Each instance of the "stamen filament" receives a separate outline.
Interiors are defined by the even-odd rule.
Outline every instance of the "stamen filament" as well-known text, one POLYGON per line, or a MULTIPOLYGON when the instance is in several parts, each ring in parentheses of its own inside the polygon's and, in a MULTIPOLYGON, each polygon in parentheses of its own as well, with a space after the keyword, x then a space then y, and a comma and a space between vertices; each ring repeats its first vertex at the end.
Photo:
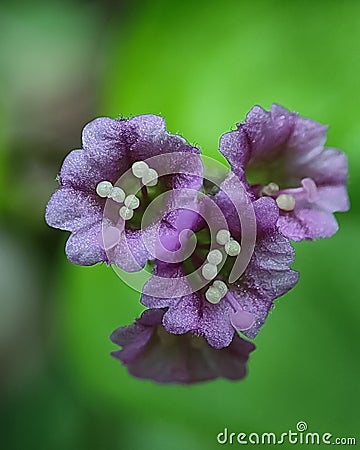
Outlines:
POLYGON ((245 331, 249 329, 254 325, 255 321, 254 315, 242 309, 229 290, 224 297, 232 307, 234 310, 234 312, 230 314, 230 320, 233 327, 237 330, 241 331, 245 331))
POLYGON ((146 185, 145 185, 141 182, 140 181, 141 187, 141 193, 143 197, 145 200, 148 199, 148 191, 146 185))

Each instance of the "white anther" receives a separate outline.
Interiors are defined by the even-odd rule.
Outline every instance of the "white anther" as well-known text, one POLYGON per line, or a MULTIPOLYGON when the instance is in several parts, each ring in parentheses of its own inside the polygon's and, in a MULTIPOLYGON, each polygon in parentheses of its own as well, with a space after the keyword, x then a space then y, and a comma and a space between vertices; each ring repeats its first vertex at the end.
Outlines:
POLYGON ((135 209, 139 207, 140 203, 139 199, 133 194, 131 194, 126 197, 124 202, 125 206, 129 208, 130 209, 135 209))
POLYGON ((144 176, 142 178, 142 183, 147 186, 154 186, 157 184, 158 180, 158 174, 156 170, 152 169, 148 169, 144 176))
POLYGON ((230 240, 231 236, 230 232, 229 231, 225 229, 222 229, 218 231, 216 235, 216 242, 220 245, 224 245, 230 240))
POLYGON ((270 196, 274 194, 279 191, 279 187, 276 183, 272 182, 270 182, 270 183, 262 188, 261 192, 262 194, 270 196))
POLYGON ((113 188, 113 186, 111 182, 107 181, 102 181, 98 183, 96 188, 96 192, 99 196, 103 198, 108 197, 108 196, 111 192, 113 188))
POLYGON ((225 252, 230 256, 236 256, 240 253, 241 249, 241 247, 239 243, 235 240, 234 239, 230 239, 230 241, 225 244, 225 252))
POLYGON ((125 192, 119 187, 114 186, 112 190, 108 197, 112 199, 116 202, 121 203, 124 201, 125 197, 125 192))
POLYGON ((134 213, 133 209, 129 208, 125 206, 122 206, 119 210, 119 216, 125 220, 129 220, 133 217, 134 213))
POLYGON ((149 169, 149 167, 147 163, 143 161, 136 161, 138 162, 134 162, 132 166, 132 171, 135 177, 140 178, 144 177, 145 176, 149 169))
POLYGON ((228 288, 226 284, 223 281, 219 280, 215 280, 213 283, 213 287, 217 289, 221 294, 222 297, 221 298, 225 296, 228 290, 228 288))
POLYGON ((214 304, 218 304, 222 297, 221 293, 217 288, 213 287, 209 287, 205 294, 206 299, 211 303, 214 304))
POLYGON ((278 206, 281 210, 287 211, 291 211, 294 209, 295 205, 295 199, 292 195, 288 194, 281 194, 276 198, 276 202, 278 206))
POLYGON ((217 268, 215 265, 208 263, 207 263, 203 266, 202 270, 202 274, 205 279, 209 281, 213 279, 217 276, 217 268))
POLYGON ((207 259, 209 263, 214 265, 218 265, 222 262, 223 258, 223 256, 220 250, 216 249, 210 251, 207 256, 207 259))

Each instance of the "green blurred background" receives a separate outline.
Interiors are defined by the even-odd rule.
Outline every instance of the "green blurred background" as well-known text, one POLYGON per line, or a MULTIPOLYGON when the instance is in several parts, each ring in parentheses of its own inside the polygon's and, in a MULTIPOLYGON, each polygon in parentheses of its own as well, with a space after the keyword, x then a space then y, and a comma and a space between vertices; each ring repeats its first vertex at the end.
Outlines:
POLYGON ((359 274, 360 64, 360 1, 187 1, 87 2, 65 0, 61 2, 18 2, 2 1, 0 8, 0 249, 1 310, 0 315, 0 447, 5 450, 180 449, 217 449, 216 435, 226 427, 235 432, 283 432, 294 428, 299 420, 307 422, 310 431, 329 432, 336 436, 359 436, 360 365, 359 356, 359 274), (349 186, 352 212, 338 215, 341 230, 332 239, 296 245, 296 267, 302 276, 294 290, 281 299, 256 340, 257 350, 251 355, 248 378, 238 383, 222 380, 188 387, 159 385, 134 379, 108 354, 115 349, 108 337, 119 325, 130 323, 141 311, 137 293, 126 287, 113 271, 101 265, 85 268, 71 265, 64 256, 66 233, 46 227, 43 217, 46 202, 56 187, 55 177, 64 157, 71 149, 80 147, 81 127, 95 117, 153 113, 165 116, 170 131, 182 133, 190 142, 200 145, 205 154, 223 160, 217 153, 219 136, 233 127, 255 103, 268 109, 273 101, 330 126, 327 143, 348 153, 350 169, 349 186))

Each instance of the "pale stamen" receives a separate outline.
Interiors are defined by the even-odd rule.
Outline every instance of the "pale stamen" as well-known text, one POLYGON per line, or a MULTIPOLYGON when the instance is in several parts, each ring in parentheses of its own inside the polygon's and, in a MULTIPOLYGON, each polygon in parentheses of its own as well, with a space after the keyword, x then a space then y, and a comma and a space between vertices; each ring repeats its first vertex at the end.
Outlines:
POLYGON ((225 296, 228 291, 228 289, 227 284, 220 280, 215 280, 213 283, 213 287, 214 287, 219 290, 223 298, 225 296))
POLYGON ((148 164, 144 161, 136 161, 138 162, 134 162, 132 166, 132 172, 135 177, 139 178, 143 178, 146 174, 148 172, 149 168, 148 164))
POLYGON ((214 265, 218 265, 222 262, 223 258, 223 256, 220 250, 216 249, 210 251, 207 256, 207 259, 209 263, 214 265))
POLYGON ((140 203, 139 199, 133 194, 129 194, 125 199, 124 203, 127 208, 131 209, 135 209, 139 207, 140 203))
POLYGON ((111 193, 113 189, 113 186, 111 182, 107 181, 104 180, 104 181, 99 182, 96 187, 96 192, 99 196, 103 198, 108 197, 111 193))
POLYGON ((211 263, 207 263, 203 266, 202 270, 202 274, 205 279, 209 281, 213 279, 217 276, 217 269, 216 265, 210 264, 211 263))
POLYGON ((230 256, 236 256, 240 254, 241 248, 240 244, 235 240, 231 238, 225 245, 225 252, 230 256))
POLYGON ((216 242, 220 245, 225 245, 229 240, 230 242, 231 235, 229 231, 225 229, 222 229, 218 231, 216 235, 216 242))
POLYGON ((124 201, 125 197, 125 192, 119 187, 114 186, 112 190, 108 196, 110 198, 116 202, 118 203, 122 203, 124 201))
POLYGON ((270 182, 270 183, 262 188, 260 192, 263 195, 271 196, 279 191, 280 188, 279 187, 276 183, 272 182, 270 182))
POLYGON ((119 215, 122 219, 126 220, 126 221, 131 219, 133 217, 134 213, 133 209, 129 208, 125 206, 122 206, 119 210, 119 215))
POLYGON ((276 202, 278 206, 281 210, 287 211, 291 211, 294 210, 296 202, 294 197, 292 195, 288 194, 281 194, 276 198, 276 202))
POLYGON ((205 294, 206 299, 207 299, 210 303, 215 304, 219 303, 222 297, 222 295, 220 291, 215 287, 211 286, 213 287, 209 287, 205 294))
POLYGON ((158 174, 156 170, 152 169, 148 169, 146 173, 143 175, 142 180, 143 185, 151 187, 151 186, 155 186, 158 182, 158 174))

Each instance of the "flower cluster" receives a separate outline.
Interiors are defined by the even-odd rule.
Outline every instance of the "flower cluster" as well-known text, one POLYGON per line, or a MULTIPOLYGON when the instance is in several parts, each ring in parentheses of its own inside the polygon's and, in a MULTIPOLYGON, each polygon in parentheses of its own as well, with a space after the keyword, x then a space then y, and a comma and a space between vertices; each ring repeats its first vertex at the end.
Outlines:
POLYGON ((245 376, 247 359, 256 346, 244 338, 253 339, 262 327, 276 299, 295 287, 299 274, 291 269, 294 253, 290 240, 299 241, 330 237, 339 229, 333 212, 348 210, 349 204, 346 188, 347 162, 345 154, 333 148, 324 147, 327 127, 274 104, 268 112, 256 105, 248 114, 244 123, 238 123, 236 130, 225 133, 220 140, 220 151, 230 163, 230 170, 225 173, 222 167, 208 172, 198 149, 179 136, 169 133, 162 118, 151 114, 116 120, 105 118, 96 119, 83 129, 83 149, 72 151, 64 161, 58 178, 60 186, 49 201, 46 212, 46 221, 50 226, 72 232, 65 247, 68 259, 75 264, 88 265, 103 262, 124 273, 140 272, 146 275, 138 288, 141 293, 141 304, 147 308, 132 325, 119 327, 111 336, 111 340, 122 348, 111 354, 126 366, 132 376, 164 383, 192 383, 222 377, 237 381, 245 376))

